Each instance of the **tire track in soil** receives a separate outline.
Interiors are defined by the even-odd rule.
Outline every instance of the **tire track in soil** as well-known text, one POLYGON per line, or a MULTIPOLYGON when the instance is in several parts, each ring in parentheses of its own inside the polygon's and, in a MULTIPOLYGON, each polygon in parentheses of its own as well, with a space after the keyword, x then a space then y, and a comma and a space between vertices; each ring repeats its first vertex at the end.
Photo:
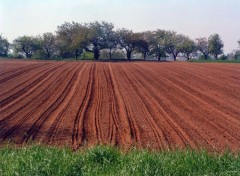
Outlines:
POLYGON ((103 129, 104 125, 103 123, 101 128, 100 124, 100 120, 104 120, 106 117, 103 116, 104 110, 102 106, 103 101, 106 97, 103 98, 103 89, 102 85, 103 85, 107 86, 104 84, 104 79, 102 76, 102 65, 103 64, 99 63, 95 65, 95 69, 93 75, 94 79, 92 87, 93 90, 90 98, 89 101, 88 107, 86 111, 85 119, 84 124, 85 124, 86 142, 90 145, 103 144, 104 142, 103 129))
MULTIPOLYGON (((146 119, 146 123, 149 124, 151 130, 153 134, 153 136, 149 136, 149 139, 156 139, 156 141, 152 143, 154 144, 157 143, 157 146, 152 146, 152 144, 146 144, 150 147, 157 148, 169 148, 166 136, 161 128, 155 120, 155 119, 148 110, 146 105, 144 101, 142 99, 142 95, 140 94, 141 92, 135 87, 139 86, 134 78, 130 76, 132 74, 127 72, 128 71, 127 69, 123 71, 123 69, 125 66, 124 64, 121 68, 119 67, 120 72, 119 73, 123 76, 124 76, 126 80, 129 84, 130 86, 128 87, 132 87, 133 91, 132 93, 136 94, 134 96, 135 100, 136 98, 137 103, 133 105, 139 108, 140 107, 139 111, 141 111, 141 120, 146 119)), ((135 119, 137 116, 136 114, 135 119)), ((147 126, 146 128, 148 128, 147 126)))
MULTIPOLYGON (((177 130, 175 129, 178 129, 177 124, 172 121, 168 119, 171 119, 167 113, 161 108, 159 108, 158 102, 152 97, 154 96, 150 94, 148 89, 145 88, 144 84, 140 83, 136 75, 134 74, 135 70, 127 74, 125 74, 126 77, 129 76, 129 81, 132 86, 137 93, 143 105, 142 109, 146 111, 144 115, 148 119, 148 123, 150 123, 152 127, 152 129, 156 131, 161 136, 160 138, 163 144, 158 146, 162 149, 173 149, 177 147, 181 147, 181 148, 185 146, 189 143, 191 146, 196 147, 193 141, 188 137, 186 139, 186 132, 184 135, 177 130), (174 138, 177 142, 173 141, 174 138), (156 114, 160 114, 157 117, 156 114)), ((126 64, 123 68, 127 70, 129 70, 126 64)), ((142 116, 141 119, 143 118, 142 116)))
POLYGON ((38 132, 45 122, 46 120, 53 111, 57 109, 62 102, 63 104, 63 102, 67 95, 74 83, 77 78, 77 74, 78 74, 79 67, 78 66, 76 70, 76 68, 77 64, 71 71, 71 74, 69 74, 69 77, 66 77, 66 80, 70 80, 66 85, 63 91, 57 99, 49 106, 47 110, 44 111, 32 125, 30 129, 27 131, 26 135, 23 139, 24 142, 28 142, 31 138, 31 140, 35 140, 36 136, 38 132))
POLYGON ((89 78, 92 66, 92 63, 88 63, 87 61, 86 66, 86 67, 83 72, 82 70, 81 78, 80 78, 78 86, 81 86, 77 90, 76 96, 73 100, 73 102, 67 110, 66 108, 66 110, 62 117, 61 122, 59 125, 58 129, 50 142, 48 141, 50 143, 58 145, 61 145, 61 141, 65 141, 65 144, 69 146, 72 146, 72 141, 73 131, 75 123, 75 116, 76 118, 80 107, 84 100, 85 94, 87 90, 89 78))
POLYGON ((72 143, 73 149, 77 149, 85 144, 86 144, 87 137, 85 124, 84 124, 86 120, 86 114, 89 103, 92 93, 93 89, 94 79, 93 75, 95 71, 95 64, 97 63, 93 63, 90 69, 90 72, 88 76, 88 81, 86 90, 84 96, 74 120, 74 125, 72 135, 72 143))
POLYGON ((59 104, 55 107, 57 108, 52 111, 49 111, 49 113, 44 121, 44 125, 39 129, 38 133, 36 133, 35 138, 39 139, 39 141, 44 141, 44 143, 51 143, 53 140, 59 129, 60 124, 61 124, 64 117, 68 111, 75 99, 80 90, 80 79, 82 74, 86 67, 86 64, 81 64, 77 66, 79 67, 75 73, 72 78, 73 79, 72 84, 68 84, 69 87, 70 85, 70 88, 59 104))
MULTIPOLYGON (((193 123, 186 118, 187 117, 189 116, 188 111, 187 113, 183 111, 185 107, 176 97, 177 93, 176 93, 170 88, 172 87, 161 80, 156 81, 158 77, 153 78, 153 74, 148 74, 152 76, 150 77, 144 74, 142 74, 142 65, 140 70, 137 72, 141 75, 141 79, 138 81, 142 81, 145 86, 152 94, 153 98, 158 102, 161 107, 161 109, 167 113, 167 117, 169 117, 168 121, 173 122, 174 126, 178 129, 178 134, 183 140, 187 144, 186 146, 193 148, 200 146, 211 146, 211 148, 216 148, 214 144, 214 143, 207 141, 205 137, 198 128, 195 123, 193 123), (157 93, 154 92, 158 92, 155 90, 161 90, 157 93)), ((178 147, 178 143, 176 146, 178 147)))
POLYGON ((72 89, 74 90, 69 91, 69 94, 66 99, 63 103, 64 108, 59 108, 59 112, 55 112, 56 115, 54 115, 55 117, 55 119, 45 137, 47 142, 50 143, 52 142, 57 135, 59 130, 59 128, 65 117, 71 109, 70 108, 73 104, 76 99, 78 98, 77 96, 81 90, 81 88, 80 79, 83 73, 86 69, 86 64, 82 64, 82 66, 80 70, 78 72, 78 79, 77 77, 76 83, 72 89))
POLYGON ((162 145, 161 142, 158 131, 154 126, 150 126, 153 124, 149 121, 149 117, 146 118, 147 114, 146 108, 145 110, 142 100, 139 97, 137 93, 134 89, 133 84, 127 77, 128 74, 123 72, 121 68, 126 66, 121 66, 124 64, 120 65, 117 65, 114 69, 116 72, 117 70, 116 75, 121 75, 121 81, 118 77, 119 81, 119 87, 121 87, 121 84, 124 85, 121 91, 123 94, 124 92, 123 96, 125 101, 127 112, 131 112, 131 116, 128 115, 130 121, 130 125, 133 121, 132 134, 133 132, 134 136, 138 136, 136 141, 135 139, 135 145, 139 146, 144 145, 145 147, 149 147, 155 145, 156 145, 155 148, 159 148, 159 145, 162 145), (158 140, 157 145, 156 144, 155 140, 158 140), (151 133, 156 133, 152 136, 152 134, 151 133), (157 136, 157 138, 152 137, 155 135, 155 137, 157 136), (134 112, 134 109, 138 109, 136 110, 134 112), (137 108, 140 107, 142 108, 137 108), (151 129, 153 130, 148 130, 151 129))
MULTIPOLYGON (((107 116, 108 118, 106 124, 108 124, 108 129, 107 140, 103 142, 105 143, 109 143, 112 145, 117 146, 121 143, 120 138, 120 128, 118 123, 117 122, 117 114, 116 109, 117 104, 116 103, 113 95, 113 91, 109 91, 109 90, 113 90, 111 86, 112 84, 111 80, 109 77, 110 71, 109 73, 108 67, 105 63, 103 66, 103 75, 100 77, 105 78, 105 82, 104 86, 105 84, 106 93, 104 93, 104 95, 108 95, 107 100, 105 101, 107 101, 109 105, 108 108, 108 112, 107 116)), ((104 123, 103 121, 102 123, 104 123)))
MULTIPOLYGON (((16 98, 9 99, 0 110, 0 141, 7 140, 12 140, 17 143, 23 143, 31 139, 51 144, 71 144, 75 150, 86 144, 102 143, 112 144, 124 148, 135 146, 146 148, 150 140, 151 148, 162 149, 172 149, 189 147, 194 148, 204 148, 210 151, 224 151, 228 146, 231 151, 239 151, 240 143, 240 121, 239 117, 240 111, 240 79, 238 79, 239 65, 228 65, 210 64, 202 65, 183 63, 142 63, 138 62, 130 63, 69 63, 43 62, 41 67, 36 61, 36 69, 31 70, 33 62, 28 68, 23 61, 19 62, 19 68, 8 61, 6 65, 0 67, 11 69, 3 71, 4 75, 0 75, 0 79, 11 78, 3 82, 0 93, 6 91, 3 87, 19 85, 11 94, 16 94, 16 98), (19 83, 14 81, 23 78, 19 83), (53 69, 63 64, 61 68, 53 69), (28 79, 35 74, 32 80, 28 79), (15 77, 9 77, 15 73, 15 77), (19 77, 16 73, 21 73, 19 77), (21 74, 23 70, 27 71, 21 74)), ((4 94, 5 98, 12 95, 4 94)))
POLYGON ((132 114, 131 110, 129 110, 127 106, 127 102, 123 99, 122 91, 120 88, 119 83, 114 74, 113 70, 114 70, 111 64, 109 64, 105 66, 105 74, 107 79, 107 83, 108 87, 110 100, 111 104, 109 113, 111 120, 114 124, 114 129, 113 127, 109 134, 110 141, 114 141, 115 145, 122 146, 123 146, 127 148, 136 143, 140 140, 139 131, 135 123, 132 119, 132 114))
MULTIPOLYGON (((36 98, 26 104, 22 107, 21 107, 10 115, 4 119, 4 123, 2 120, 0 123, 0 127, 2 130, 0 134, 0 139, 4 140, 7 138, 13 138, 9 136, 14 136, 14 131, 15 131, 25 124, 28 129, 28 124, 32 124, 29 126, 30 128, 33 123, 34 119, 37 120, 39 116, 38 116, 44 108, 48 108, 48 105, 47 105, 50 101, 50 99, 48 99, 56 96, 56 92, 61 88, 60 86, 64 79, 68 78, 71 72, 76 66, 71 65, 67 64, 67 68, 61 73, 66 73, 62 75, 58 79, 54 80, 58 84, 54 84, 49 87, 45 87, 45 89, 44 90, 40 92, 41 97, 39 97, 40 103, 36 98), (12 126, 7 126, 5 129, 6 124, 10 125, 12 126), (15 118, 17 117, 22 117, 19 119, 15 118), (38 111, 34 110, 38 108, 38 111), (66 69, 70 69, 70 71, 68 70, 66 69)), ((23 129, 20 131, 16 131, 19 133, 24 135, 22 136, 26 136, 26 133, 22 131, 27 131, 27 129, 23 129)), ((15 134, 15 137, 19 138, 23 137, 18 134, 15 134)), ((18 142, 19 140, 23 142, 21 139, 17 139, 18 142)), ((51 80, 50 81, 53 83, 51 80)))
MULTIPOLYGON (((141 139, 139 126, 137 124, 134 117, 134 113, 133 110, 130 105, 131 105, 131 101, 127 100, 124 95, 124 92, 128 89, 125 89, 122 85, 125 83, 121 81, 120 80, 116 75, 120 75, 117 72, 116 66, 115 69, 113 67, 109 67, 112 73, 112 80, 115 81, 116 85, 116 87, 118 87, 119 92, 118 90, 120 97, 121 95, 122 104, 125 108, 125 116, 120 116, 120 119, 123 119, 123 117, 126 117, 126 119, 121 121, 123 122, 121 123, 127 122, 129 122, 125 124, 129 126, 128 127, 123 129, 130 129, 131 145, 134 145, 138 147, 140 144, 141 146, 141 139), (115 70, 115 74, 114 72, 115 70)), ((115 85, 114 83, 113 85, 115 85)))

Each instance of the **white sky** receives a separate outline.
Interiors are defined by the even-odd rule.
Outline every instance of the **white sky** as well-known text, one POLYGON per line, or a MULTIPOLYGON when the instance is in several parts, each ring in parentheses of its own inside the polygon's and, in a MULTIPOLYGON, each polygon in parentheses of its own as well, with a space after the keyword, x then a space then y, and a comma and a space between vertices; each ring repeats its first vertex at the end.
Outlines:
POLYGON ((66 21, 69 22, 73 21, 80 22, 102 21, 112 22, 117 29, 123 27, 137 31, 163 29, 172 30, 189 36, 194 39, 198 37, 208 37, 214 33, 220 34, 225 45, 224 49, 226 53, 238 48, 237 42, 240 38, 240 0, 130 0, 57 0, 0 0, 0 33, 11 41, 17 37, 24 35, 37 35, 46 32, 54 32, 58 26, 62 24, 66 21))

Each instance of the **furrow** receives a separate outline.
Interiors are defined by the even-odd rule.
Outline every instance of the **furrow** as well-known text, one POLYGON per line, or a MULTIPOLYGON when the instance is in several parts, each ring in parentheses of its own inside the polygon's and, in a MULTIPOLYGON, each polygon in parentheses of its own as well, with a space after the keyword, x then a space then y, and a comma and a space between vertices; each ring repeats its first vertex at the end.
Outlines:
MULTIPOLYGON (((0 139, 4 140, 5 139, 9 138, 9 136, 23 125, 27 123, 30 124, 32 123, 28 121, 33 120, 38 117, 38 115, 44 107, 45 104, 51 100, 48 98, 54 95, 52 94, 59 90, 61 82, 63 81, 64 77, 60 77, 54 81, 58 84, 54 84, 49 87, 47 87, 39 93, 44 97, 42 97, 38 98, 42 101, 38 101, 38 99, 33 99, 33 101, 29 101, 28 103, 21 107, 16 111, 15 111, 11 114, 0 121, 0 126, 2 129, 0 136, 0 139), (12 127, 7 126, 5 129, 6 124, 10 124, 12 127), (38 111, 35 110, 35 108, 38 108, 38 111), (17 117, 22 117, 19 119, 15 117, 17 117), (30 110, 27 109, 31 108, 30 109, 30 110)), ((66 72, 66 77, 70 74, 71 70, 68 72, 66 72)), ((25 131, 26 129, 22 129, 19 133, 23 133, 23 130, 25 131)), ((64 72, 66 71, 65 69, 64 72)))
MULTIPOLYGON (((189 122, 193 121, 195 122, 191 124, 196 127, 194 128, 201 131, 203 131, 199 133, 205 139, 208 139, 208 143, 212 143, 212 146, 217 145, 222 145, 224 144, 220 143, 221 140, 219 135, 220 134, 215 132, 216 129, 220 130, 222 134, 226 135, 228 134, 224 131, 223 131, 213 123, 207 118, 203 118, 203 116, 201 115, 204 111, 208 111, 206 107, 200 114, 199 111, 196 115, 194 112, 195 119, 192 119, 192 117, 186 114, 187 115, 184 115, 189 117, 184 119, 189 121, 189 122), (194 124, 196 123, 204 123, 209 126, 209 128, 206 132, 207 127, 200 129, 198 128, 200 127, 203 127, 203 125, 199 125, 199 127, 198 127, 195 125, 194 124), (211 134, 212 137, 208 136, 211 134), (209 122, 204 122, 204 121, 208 121, 209 122), (214 140, 214 144, 213 142, 214 140)), ((187 92, 178 87, 175 88, 176 85, 163 77, 162 77, 158 79, 159 82, 164 81, 170 83, 170 85, 174 85, 168 90, 171 90, 172 93, 174 89, 177 90, 177 89, 182 92, 177 95, 179 96, 174 98, 178 101, 176 101, 176 104, 184 106, 180 109, 185 111, 185 113, 192 114, 194 109, 193 105, 197 103, 195 99, 196 97, 192 99, 188 98, 188 96, 184 98, 183 97, 187 92), (188 99, 187 101, 183 101, 184 99, 188 99), (185 103, 188 102, 187 104, 185 103)), ((230 138, 229 142, 232 141, 236 141, 236 138, 231 138, 233 137, 229 136, 230 138)), ((153 69, 148 68, 150 72, 153 69)), ((225 141, 225 144, 223 145, 228 145, 225 141)), ((171 99, 172 100, 174 100, 173 96, 171 99)), ((209 115, 212 113, 208 112, 209 115)), ((220 148, 218 147, 212 147, 215 148, 220 148)), ((198 99, 197 99, 198 102, 200 100, 198 99)), ((152 85, 156 85, 158 84, 154 84, 152 85)), ((215 118, 219 118, 219 115, 218 117, 215 118)), ((154 75, 154 73, 151 74, 154 75)), ((176 110, 175 110, 176 112, 178 111, 176 110)))
POLYGON ((28 107, 37 107, 42 104, 40 100, 47 94, 49 97, 51 94, 52 93, 48 90, 51 90, 52 87, 55 87, 55 82, 59 84, 64 78, 60 77, 57 76, 60 74, 61 74, 67 70, 70 65, 66 65, 66 68, 62 70, 64 71, 58 70, 57 70, 55 74, 50 78, 49 78, 45 84, 41 84, 39 88, 34 91, 34 94, 30 94, 29 96, 25 96, 23 100, 18 103, 11 106, 11 108, 6 111, 1 111, 2 116, 0 120, 0 124, 7 119, 8 121, 9 119, 10 118, 16 116, 25 116, 24 113, 26 113, 26 109, 28 109, 28 107))
POLYGON ((67 83, 63 91, 64 92, 60 92, 60 96, 49 106, 47 110, 44 111, 32 125, 32 126, 27 132, 24 138, 23 139, 24 142, 26 142, 30 139, 34 141, 38 132, 45 122, 48 117, 49 119, 49 117, 54 110, 56 110, 65 99, 72 87, 77 78, 77 74, 78 69, 74 68, 73 70, 72 68, 72 72, 68 77, 67 75, 66 80, 70 80, 71 81, 67 81, 67 83))
POLYGON ((44 141, 51 144, 57 134, 61 123, 62 123, 63 119, 67 114, 68 111, 72 105, 74 101, 77 97, 77 95, 81 89, 80 88, 80 79, 82 74, 85 70, 86 68, 86 64, 81 64, 77 70, 74 76, 77 78, 75 79, 74 77, 74 83, 71 87, 64 99, 54 112, 53 110, 44 124, 48 124, 47 125, 45 128, 46 130, 42 132, 39 132, 43 134, 42 136, 43 140, 44 141))
POLYGON ((36 67, 34 66, 39 66, 39 63, 34 63, 36 64, 32 64, 24 67, 9 69, 5 72, 1 73, 0 77, 0 81, 1 81, 7 78, 8 77, 12 77, 13 75, 17 75, 17 74, 25 71, 30 69, 34 69, 36 67), (8 75, 9 74, 11 75, 8 75))
POLYGON ((2 84, 12 79, 12 78, 16 78, 22 75, 23 74, 25 74, 29 72, 34 69, 39 68, 46 65, 43 64, 39 65, 41 64, 37 64, 35 65, 34 65, 31 67, 27 69, 22 70, 9 76, 5 77, 4 78, 0 80, 0 84, 2 84))
POLYGON ((233 126, 239 127, 240 126, 240 122, 238 117, 240 116, 240 112, 239 108, 236 107, 236 108, 231 107, 231 105, 228 105, 227 108, 223 106, 224 102, 223 100, 219 100, 213 97, 214 96, 209 96, 209 94, 204 94, 196 89, 197 88, 193 88, 182 82, 178 81, 180 79, 176 79, 178 76, 174 74, 170 74, 170 76, 168 76, 168 80, 175 84, 182 89, 184 89, 185 93, 186 93, 190 94, 191 91, 191 96, 193 96, 195 100, 196 98, 199 100, 200 100, 206 104, 208 104, 205 106, 209 106, 211 107, 211 111, 213 111, 217 114, 224 119, 228 119, 230 123, 231 122, 233 126), (231 116, 229 115, 227 114, 231 114, 231 116), (235 117, 235 118, 232 117, 236 116, 235 117))
MULTIPOLYGON (((138 83, 131 75, 133 73, 128 73, 126 68, 126 70, 122 69, 126 67, 126 65, 124 65, 120 68, 120 72, 122 76, 124 76, 130 87, 134 90, 135 94, 134 98, 135 98, 138 103, 138 105, 143 113, 141 119, 142 121, 144 118, 148 120, 147 121, 154 134, 154 138, 158 140, 157 141, 158 146, 156 147, 161 147, 159 148, 164 149, 169 148, 168 144, 167 139, 165 136, 164 132, 158 124, 154 118, 148 110, 146 106, 148 106, 145 104, 147 103, 142 100, 141 89, 142 88, 138 89, 140 85, 138 83)), ((151 145, 153 144, 149 144, 147 145, 151 145)), ((152 147, 154 146, 150 146, 148 147, 152 147)))
POLYGON ((93 64, 90 71, 89 76, 88 82, 84 98, 83 97, 82 103, 81 103, 74 121, 74 124, 72 136, 72 145, 74 149, 78 149, 80 146, 85 144, 86 142, 86 130, 84 126, 86 111, 88 107, 90 98, 93 90, 92 88, 94 83, 93 72, 94 74, 95 65, 93 64))
POLYGON ((93 73, 94 82, 93 80, 92 90, 93 90, 90 97, 87 111, 86 112, 84 124, 84 128, 86 129, 87 139, 87 143, 90 145, 100 144, 102 141, 102 135, 101 128, 99 124, 99 119, 101 115, 101 104, 103 100, 101 96, 102 96, 102 91, 100 83, 100 77, 99 68, 100 68, 99 64, 95 64, 95 68, 93 73))
MULTIPOLYGON (((50 68, 45 69, 37 74, 41 76, 34 80, 31 77, 30 79, 23 83, 18 86, 21 87, 22 87, 22 84, 23 84, 30 81, 29 80, 33 80, 30 84, 24 87, 16 93, 2 100, 1 99, 0 106, 0 112, 12 105, 20 101, 28 95, 35 91, 42 83, 46 82, 47 79, 50 78, 61 65, 57 65, 59 66, 53 66, 55 67, 48 69, 50 68)), ((8 91, 11 92, 12 90, 8 91)))
POLYGON ((129 105, 129 103, 124 96, 124 91, 121 86, 124 82, 119 83, 121 82, 116 78, 117 72, 116 68, 114 64, 109 64, 108 67, 109 70, 110 90, 112 90, 112 101, 113 99, 112 108, 112 112, 115 125, 119 124, 119 131, 122 143, 120 144, 125 146, 126 148, 131 146, 132 145, 141 145, 140 140, 141 140, 140 135, 139 129, 133 117, 133 113, 129 105))

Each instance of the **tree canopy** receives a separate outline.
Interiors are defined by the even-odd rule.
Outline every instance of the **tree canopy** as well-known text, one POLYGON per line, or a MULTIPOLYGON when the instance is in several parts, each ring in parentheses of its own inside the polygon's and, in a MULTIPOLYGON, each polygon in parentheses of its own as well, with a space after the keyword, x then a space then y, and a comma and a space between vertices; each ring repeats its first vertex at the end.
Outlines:
POLYGON ((218 59, 218 55, 222 54, 223 52, 223 46, 224 46, 223 42, 220 37, 219 34, 214 34, 210 36, 208 41, 209 47, 209 53, 211 54, 216 58, 214 59, 218 59))
MULTIPOLYGON (((124 52, 126 60, 130 60, 134 57, 140 57, 145 60, 148 58, 155 58, 160 61, 163 58, 169 57, 176 61, 178 56, 183 56, 188 60, 201 55, 206 59, 213 57, 217 60, 219 55, 223 54, 223 49, 224 45, 219 34, 214 34, 207 38, 205 37, 197 38, 195 41, 188 36, 169 30, 163 30, 159 29, 152 31, 135 32, 125 28, 115 29, 114 24, 103 21, 99 22, 96 21, 88 23, 66 22, 59 26, 55 32, 47 32, 37 36, 28 36, 26 35, 16 38, 11 45, 7 39, 0 35, 0 56, 7 56, 10 46, 16 56, 22 56, 28 58, 34 57, 38 54, 40 58, 50 59, 59 58, 63 58, 65 59, 70 58, 81 59, 85 56, 90 55, 85 52, 92 53, 95 60, 99 59, 101 54, 106 54, 103 56, 112 60, 115 52, 117 57, 121 57, 124 52)), ((240 39, 238 42, 240 47, 240 39)))
POLYGON ((24 36, 16 38, 13 42, 13 46, 14 50, 17 54, 24 55, 25 55, 26 58, 31 58, 34 52, 36 52, 39 48, 40 50, 41 44, 39 43, 41 43, 39 38, 37 37, 27 36, 24 36))
POLYGON ((0 36, 0 56, 6 57, 8 53, 10 44, 6 38, 4 38, 1 34, 0 36))

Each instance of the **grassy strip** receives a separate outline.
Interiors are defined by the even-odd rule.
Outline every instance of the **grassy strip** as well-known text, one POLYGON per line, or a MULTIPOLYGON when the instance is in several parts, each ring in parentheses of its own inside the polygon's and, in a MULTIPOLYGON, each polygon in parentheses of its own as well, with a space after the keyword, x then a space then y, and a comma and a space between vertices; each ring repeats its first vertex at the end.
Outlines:
POLYGON ((112 147, 102 146, 98 146, 78 152, 73 152, 69 149, 65 148, 47 147, 35 145, 20 148, 4 147, 0 149, 0 176, 25 175, 72 175, 118 175, 145 175, 178 175, 176 176, 199 175, 240 175, 240 154, 234 155, 229 152, 222 154, 210 154, 204 151, 197 152, 197 151, 186 150, 159 152, 153 152, 134 150, 124 153, 117 149, 112 147))
POLYGON ((200 59, 198 60, 189 60, 189 62, 198 63, 240 63, 240 59, 232 60, 215 60, 207 59, 209 60, 200 59))

